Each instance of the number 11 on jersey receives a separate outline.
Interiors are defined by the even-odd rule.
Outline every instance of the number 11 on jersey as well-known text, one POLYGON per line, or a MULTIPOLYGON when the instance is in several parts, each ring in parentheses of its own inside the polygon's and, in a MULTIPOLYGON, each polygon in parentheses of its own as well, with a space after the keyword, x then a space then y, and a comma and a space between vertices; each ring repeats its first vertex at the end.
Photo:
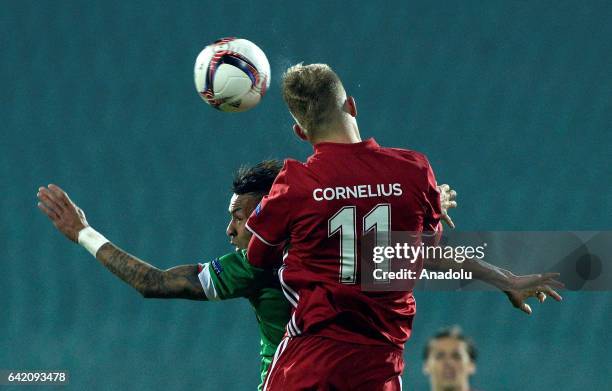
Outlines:
MULTIPOLYGON (((344 206, 328 220, 328 238, 338 233, 340 234, 340 262, 339 279, 342 284, 356 284, 356 278, 357 241, 356 222, 356 206, 344 206)), ((369 212, 363 218, 363 236, 373 230, 374 232, 376 246, 388 246, 390 242, 391 216, 391 208, 390 204, 378 204, 369 212)), ((385 259, 384 264, 388 269, 388 261, 385 259)))

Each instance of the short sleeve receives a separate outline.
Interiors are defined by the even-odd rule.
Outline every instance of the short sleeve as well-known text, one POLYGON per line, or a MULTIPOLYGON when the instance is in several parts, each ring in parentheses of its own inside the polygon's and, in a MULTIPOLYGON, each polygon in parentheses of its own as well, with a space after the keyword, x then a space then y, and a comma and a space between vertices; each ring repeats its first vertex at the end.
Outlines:
POLYGON ((285 163, 285 167, 281 170, 272 186, 268 195, 264 197, 260 203, 255 209, 249 218, 246 225, 247 229, 261 241, 270 246, 277 246, 283 244, 290 234, 292 195, 287 176, 287 163, 285 163))
POLYGON ((210 262, 200 264, 198 276, 207 299, 211 301, 223 300, 241 297, 249 297, 257 291, 275 280, 271 272, 253 267, 248 262, 246 258, 246 251, 242 250, 219 257, 210 262))

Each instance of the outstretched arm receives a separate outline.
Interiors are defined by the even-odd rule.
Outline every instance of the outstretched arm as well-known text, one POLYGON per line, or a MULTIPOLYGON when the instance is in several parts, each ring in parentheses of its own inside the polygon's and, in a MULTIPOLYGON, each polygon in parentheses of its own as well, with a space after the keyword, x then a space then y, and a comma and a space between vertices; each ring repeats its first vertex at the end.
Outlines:
POLYGON ((496 287, 505 293, 514 307, 528 314, 532 314, 532 308, 524 301, 530 297, 536 297, 542 304, 548 295, 557 301, 561 301, 562 297, 557 293, 555 289, 563 288, 564 284, 556 280, 560 273, 549 273, 520 276, 514 274, 508 270, 490 264, 482 260, 474 259, 467 259, 463 262, 459 263, 452 259, 426 259, 424 262, 424 268, 431 270, 448 270, 450 269, 458 271, 462 269, 472 273, 473 277, 496 287))
POLYGON ((93 232, 99 236, 95 239, 103 238, 105 242, 98 248, 91 251, 99 262, 114 274, 141 293, 145 298, 180 298, 196 300, 207 300, 198 277, 198 265, 189 265, 179 266, 166 270, 161 270, 127 253, 105 239, 90 228, 84 213, 68 196, 62 189, 54 185, 49 185, 48 188, 40 187, 37 196, 39 200, 38 206, 49 218, 57 229, 65 235, 70 240, 87 246, 85 234, 93 232))
MULTIPOLYGON (((562 297, 554 290, 565 287, 562 283, 556 280, 558 273, 549 273, 518 276, 507 270, 477 259, 468 259, 461 263, 444 259, 426 259, 423 266, 430 270, 436 270, 445 271, 450 269, 458 271, 462 269, 469 272, 477 279, 495 286, 506 294, 513 306, 528 314, 532 314, 532 308, 524 301, 530 297, 536 297, 542 304, 548 295, 561 302, 562 297)), ((442 215, 441 219, 447 223, 452 229, 456 227, 448 214, 448 210, 457 207, 457 193, 448 184, 443 184, 437 187, 440 194, 442 215)))
POLYGON ((198 277, 198 265, 186 265, 178 266, 165 270, 161 270, 133 256, 108 242, 99 249, 96 254, 96 259, 105 267, 118 277, 137 290, 146 298, 180 298, 196 300, 207 300, 198 277))

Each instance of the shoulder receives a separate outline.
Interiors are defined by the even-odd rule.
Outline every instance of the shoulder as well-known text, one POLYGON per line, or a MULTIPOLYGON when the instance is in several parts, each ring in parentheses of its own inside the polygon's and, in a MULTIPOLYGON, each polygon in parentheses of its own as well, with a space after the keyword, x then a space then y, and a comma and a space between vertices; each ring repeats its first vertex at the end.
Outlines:
POLYGON ((430 166, 429 160, 425 154, 417 151, 399 148, 381 148, 381 150, 385 152, 398 158, 422 168, 426 168, 430 166))
POLYGON ((386 152, 389 154, 394 155, 400 158, 404 158, 405 159, 414 161, 419 163, 428 162, 428 159, 424 153, 412 150, 399 148, 381 148, 381 150, 386 152))
POLYGON ((291 175, 298 175, 303 174, 306 168, 306 165, 298 160, 288 158, 284 160, 284 164, 279 176, 284 175, 284 176, 291 175))
POLYGON ((246 257, 246 250, 239 250, 224 255, 216 258, 209 263, 212 268, 217 275, 221 275, 224 270, 228 269, 232 270, 241 269, 248 265, 248 261, 246 257))
POLYGON ((210 267, 218 277, 225 276, 231 279, 243 278, 246 279, 252 279, 256 276, 260 278, 265 275, 273 276, 273 271, 271 270, 258 269, 250 264, 247 257, 247 249, 239 250, 225 255, 210 262, 210 267))
POLYGON ((243 251, 244 250, 236 250, 238 251, 231 252, 217 258, 215 259, 217 260, 225 262, 241 262, 245 259, 245 255, 243 251))
POLYGON ((309 175, 309 170, 305 164, 294 159, 285 159, 283 167, 279 173, 272 187, 277 191, 279 191, 294 194, 302 189, 304 182, 309 175))

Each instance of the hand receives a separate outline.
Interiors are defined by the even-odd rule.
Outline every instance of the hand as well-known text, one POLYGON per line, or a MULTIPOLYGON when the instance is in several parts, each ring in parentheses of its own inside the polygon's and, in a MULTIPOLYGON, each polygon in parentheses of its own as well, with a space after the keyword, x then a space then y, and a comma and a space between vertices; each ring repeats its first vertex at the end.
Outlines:
POLYGON ((457 207, 456 197, 457 195, 456 191, 451 189, 448 184, 443 184, 437 187, 440 194, 440 198, 442 211, 442 220, 446 222, 448 226, 454 230, 455 226, 451 218, 448 214, 448 209, 457 207))
POLYGON ((78 234, 81 230, 89 225, 86 220, 84 212, 79 207, 75 205, 64 191, 56 185, 51 184, 47 187, 39 187, 37 197, 39 199, 38 208, 47 215, 57 229, 74 242, 78 242, 78 234))
POLYGON ((545 273, 543 274, 536 274, 521 276, 510 274, 507 281, 507 285, 503 287, 504 292, 508 297, 513 306, 530 315, 532 311, 531 307, 524 301, 530 297, 536 297, 540 303, 544 302, 548 295, 557 301, 561 301, 562 297, 552 288, 564 288, 564 284, 554 278, 559 277, 559 273, 545 273))

